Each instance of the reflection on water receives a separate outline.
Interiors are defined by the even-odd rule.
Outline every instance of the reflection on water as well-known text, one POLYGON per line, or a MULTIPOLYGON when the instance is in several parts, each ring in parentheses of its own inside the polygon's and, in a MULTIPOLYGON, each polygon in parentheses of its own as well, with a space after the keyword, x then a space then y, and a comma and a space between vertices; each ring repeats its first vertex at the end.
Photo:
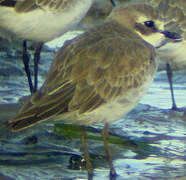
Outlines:
MULTIPOLYGON (((117 180, 125 178, 127 180, 147 180, 181 176, 185 176, 186 160, 186 137, 185 130, 186 124, 183 120, 183 113, 173 114, 170 111, 152 107, 148 105, 139 104, 131 113, 124 118, 114 123, 111 129, 112 133, 132 143, 127 145, 121 143, 119 144, 109 143, 112 151, 114 165, 118 174, 117 180)), ((10 136, 12 138, 0 140, 0 166, 1 172, 5 175, 13 177, 17 179, 53 179, 57 178, 66 179, 86 179, 87 176, 83 162, 83 158, 81 144, 79 138, 66 138, 60 133, 54 133, 51 128, 51 124, 41 124, 39 128, 32 132, 31 134, 37 137, 37 141, 32 140, 36 138, 29 138, 24 133, 20 133, 10 136)), ((108 176, 109 171, 103 147, 103 143, 99 140, 88 138, 88 145, 93 165, 95 169, 94 179, 109 179, 108 176)), ((101 129, 101 125, 96 125, 97 130, 101 129)))
MULTIPOLYGON (((165 109, 171 108, 171 95, 168 82, 166 75, 166 72, 162 72, 157 74, 154 81, 155 81, 151 86, 146 95, 142 98, 141 102, 147 104, 165 109)), ((186 71, 177 71, 179 72, 174 72, 174 76, 178 78, 180 77, 180 74, 185 73, 178 83, 176 80, 178 79, 175 79, 173 86, 174 86, 174 90, 176 102, 178 107, 181 107, 186 106, 186 81, 185 79, 186 75, 186 71)))
MULTIPOLYGON (((184 112, 172 112, 167 109, 171 107, 170 93, 165 71, 157 74, 154 82, 145 97, 141 100, 140 104, 125 117, 112 124, 111 131, 114 135, 118 135, 122 139, 126 139, 133 144, 129 145, 119 144, 110 144, 113 156, 114 165, 118 174, 117 180, 146 180, 157 179, 157 180, 174 177, 186 176, 186 130, 186 119, 184 119, 184 112)), ((79 138, 68 138, 59 133, 54 132, 52 123, 48 123, 40 124, 38 128, 25 130, 27 132, 20 132, 16 134, 9 134, 7 139, 0 133, 0 160, 0 170, 1 174, 20 180, 35 179, 33 180, 46 179, 87 179, 87 174, 84 168, 81 144, 79 138)), ((0 84, 0 104, 14 103, 22 96, 28 94, 26 81, 22 75, 18 78, 13 78, 1 79, 0 84)), ((103 144, 101 141, 88 138, 88 145, 95 170, 94 175, 94 179, 108 179, 108 164, 104 155, 103 144)), ((186 106, 186 78, 181 74, 184 72, 177 72, 175 78, 179 77, 174 85, 177 104, 180 107, 186 106)), ((102 129, 102 125, 95 125, 96 130, 102 129)), ((43 79, 43 76, 39 76, 43 79)))

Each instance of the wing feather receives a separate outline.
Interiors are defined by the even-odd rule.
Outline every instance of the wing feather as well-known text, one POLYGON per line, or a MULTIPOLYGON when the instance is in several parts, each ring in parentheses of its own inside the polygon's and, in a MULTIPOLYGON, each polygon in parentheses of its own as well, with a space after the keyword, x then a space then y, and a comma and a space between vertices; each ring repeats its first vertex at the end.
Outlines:
MULTIPOLYGON (((62 10, 66 8, 70 5, 68 0, 17 0, 17 3, 15 5, 15 10, 20 13, 25 13, 38 8, 41 9, 50 11, 55 12, 61 11, 62 10)), ((12 0, 2 0, 5 1, 14 1, 12 0)), ((71 1, 70 1, 71 3, 73 2, 71 1)))
POLYGON ((37 5, 35 1, 36 0, 24 0, 22 1, 17 1, 17 3, 15 5, 15 11, 19 13, 25 13, 33 10, 39 7, 37 5))

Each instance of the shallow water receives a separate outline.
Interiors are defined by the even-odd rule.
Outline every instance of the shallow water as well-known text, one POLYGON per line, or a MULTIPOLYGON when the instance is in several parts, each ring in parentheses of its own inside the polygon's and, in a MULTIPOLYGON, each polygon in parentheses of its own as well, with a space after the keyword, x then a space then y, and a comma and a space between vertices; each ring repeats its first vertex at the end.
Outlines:
MULTIPOLYGON (((186 107, 186 78, 186 71, 175 72, 174 82, 175 94, 177 105, 182 108, 182 112, 175 112, 168 110, 171 106, 171 102, 169 86, 167 81, 165 72, 161 72, 157 73, 154 82, 145 97, 144 96, 139 105, 126 116, 111 125, 110 131, 115 135, 119 135, 121 139, 126 139, 130 144, 110 144, 112 152, 114 165, 118 175, 116 180, 148 180, 155 179, 160 180, 186 176, 186 107)), ((53 122, 47 122, 19 133, 10 133, 3 129, 3 124, 0 128, 0 175, 12 178, 17 180, 62 179, 74 179, 79 180, 87 179, 87 173, 84 169, 83 157, 81 145, 79 138, 68 138, 53 130, 53 122)), ((29 93, 26 81, 24 75, 14 76, 13 74, 0 79, 0 122, 4 122, 14 115, 19 109, 16 103, 19 98, 29 93)), ((88 139, 88 145, 94 168, 94 175, 93 179, 109 179, 109 171, 107 162, 104 154, 103 143, 97 140, 88 139)), ((46 70, 51 62, 41 64, 41 68, 46 70)), ((40 87, 44 79, 45 73, 40 74, 40 87)), ((93 126, 94 129, 99 130, 103 127, 100 124, 93 126)), ((44 58, 52 59, 51 54, 45 54, 44 58)))

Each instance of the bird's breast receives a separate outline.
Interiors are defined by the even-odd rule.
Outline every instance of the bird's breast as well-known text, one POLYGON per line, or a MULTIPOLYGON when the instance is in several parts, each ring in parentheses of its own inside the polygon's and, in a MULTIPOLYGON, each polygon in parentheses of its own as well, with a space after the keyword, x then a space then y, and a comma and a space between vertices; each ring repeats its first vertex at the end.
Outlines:
POLYGON ((159 56, 159 58, 161 61, 165 61, 167 63, 173 64, 174 67, 174 64, 180 65, 181 66, 185 64, 186 66, 186 50, 185 52, 186 45, 186 41, 181 41, 183 42, 173 43, 169 43, 164 46, 163 45, 160 49, 159 48, 157 52, 159 56))

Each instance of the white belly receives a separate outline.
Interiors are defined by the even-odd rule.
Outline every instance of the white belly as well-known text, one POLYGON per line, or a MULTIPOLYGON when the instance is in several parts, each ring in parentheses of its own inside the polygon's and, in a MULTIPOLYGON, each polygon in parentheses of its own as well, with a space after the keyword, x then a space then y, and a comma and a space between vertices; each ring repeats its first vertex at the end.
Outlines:
POLYGON ((157 52, 160 59, 160 61, 165 61, 163 62, 168 63, 175 69, 184 69, 186 66, 186 41, 181 41, 183 42, 175 43, 169 43, 166 45, 160 48, 159 48, 157 52))
POLYGON ((69 121, 69 119, 66 120, 69 122, 71 122, 84 125, 89 125, 95 123, 107 123, 105 122, 111 123, 115 121, 120 119, 121 117, 125 115, 134 108, 137 103, 139 102, 142 97, 146 92, 148 88, 151 84, 153 79, 153 76, 148 76, 150 77, 146 77, 146 79, 141 87, 133 89, 129 89, 123 97, 120 97, 107 103, 99 108, 91 112, 86 114, 80 118, 76 118, 69 121))
POLYGON ((30 12, 26 13, 19 13, 15 12, 13 8, 9 7, 0 7, 0 36, 5 36, 8 34, 12 36, 13 37, 10 38, 15 38, 14 35, 17 38, 26 39, 32 40, 40 42, 45 42, 53 39, 61 35, 67 31, 71 29, 76 25, 77 25, 87 12, 91 5, 93 1, 94 0, 77 0, 76 4, 70 8, 68 10, 64 9, 60 12, 54 13, 53 12, 40 9, 39 8, 30 12))

